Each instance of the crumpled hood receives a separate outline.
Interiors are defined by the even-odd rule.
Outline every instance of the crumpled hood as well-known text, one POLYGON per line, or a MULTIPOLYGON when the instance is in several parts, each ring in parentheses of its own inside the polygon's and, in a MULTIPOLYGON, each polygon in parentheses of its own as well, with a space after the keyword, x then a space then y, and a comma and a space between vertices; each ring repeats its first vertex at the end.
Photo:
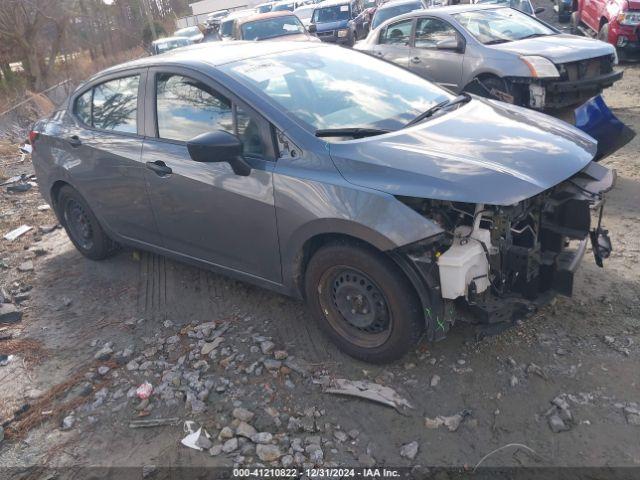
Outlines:
POLYGON ((330 154, 337 168, 346 180, 353 184, 386 192, 395 195, 497 205, 511 205, 542 192, 570 177, 585 167, 594 157, 597 144, 590 136, 566 123, 540 113, 502 103, 475 99, 457 109, 409 128, 374 137, 329 144, 330 154))
POLYGON ((570 62, 612 54, 614 53, 614 47, 607 43, 598 40, 566 34, 558 34, 521 40, 488 46, 493 49, 512 53, 520 55, 531 55, 544 56, 556 64, 570 62))

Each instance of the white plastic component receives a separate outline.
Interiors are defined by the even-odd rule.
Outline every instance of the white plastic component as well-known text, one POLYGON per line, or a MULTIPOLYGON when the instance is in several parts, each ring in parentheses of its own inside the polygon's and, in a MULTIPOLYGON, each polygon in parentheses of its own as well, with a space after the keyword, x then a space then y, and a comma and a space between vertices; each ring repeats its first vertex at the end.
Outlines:
POLYGON ((490 232, 485 229, 475 229, 470 238, 465 238, 469 231, 469 227, 461 227, 455 231, 456 237, 451 247, 438 258, 442 298, 453 299, 463 296, 467 296, 469 284, 474 280, 477 293, 483 292, 490 286, 489 277, 489 265, 485 251, 481 242, 490 250, 491 249, 490 232))

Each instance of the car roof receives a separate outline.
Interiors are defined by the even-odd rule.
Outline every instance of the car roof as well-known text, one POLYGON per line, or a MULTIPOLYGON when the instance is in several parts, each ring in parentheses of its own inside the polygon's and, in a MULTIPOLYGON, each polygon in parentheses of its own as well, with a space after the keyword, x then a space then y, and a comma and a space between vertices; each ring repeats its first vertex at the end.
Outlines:
POLYGON ((323 1, 317 4, 316 3, 316 8, 321 8, 335 6, 349 4, 354 0, 323 0, 323 1))
POLYGON ((273 18, 291 16, 295 16, 293 12, 289 11, 277 11, 275 12, 269 12, 261 14, 257 14, 250 16, 244 17, 235 24, 238 26, 240 26, 244 24, 256 21, 268 19, 273 18))
POLYGON ((88 81, 107 75, 116 74, 121 71, 137 68, 145 68, 165 65, 199 67, 203 69, 207 69, 238 61, 246 60, 272 54, 283 53, 290 51, 314 48, 342 48, 318 42, 299 42, 291 41, 269 42, 241 41, 231 42, 209 42, 192 45, 169 51, 160 55, 147 56, 108 68, 91 77, 88 81))

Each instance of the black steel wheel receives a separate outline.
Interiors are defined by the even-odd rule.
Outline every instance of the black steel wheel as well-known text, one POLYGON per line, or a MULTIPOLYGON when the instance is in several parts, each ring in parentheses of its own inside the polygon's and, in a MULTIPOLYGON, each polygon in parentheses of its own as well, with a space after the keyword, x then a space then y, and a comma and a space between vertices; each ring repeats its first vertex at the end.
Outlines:
POLYGON ((64 211, 64 221, 68 228, 73 239, 85 250, 90 250, 93 246, 93 231, 89 217, 81 204, 71 197, 66 203, 64 211))
POLYGON ((397 265, 382 253, 370 247, 345 240, 327 245, 317 250, 308 263, 305 274, 305 294, 308 306, 321 327, 342 351, 356 358, 373 363, 384 363, 398 359, 415 346, 423 331, 424 321, 419 300, 412 286, 397 265))
POLYGON ((367 348, 380 346, 388 339, 391 332, 392 320, 385 295, 381 290, 366 274, 346 266, 337 266, 327 270, 320 281, 330 289, 330 294, 320 299, 324 309, 333 309, 336 314, 329 317, 332 326, 353 343, 362 347, 367 348))
POLYGON ((56 198, 56 212, 70 239, 76 248, 85 256, 94 260, 100 260, 111 256, 117 249, 117 244, 110 239, 103 229, 95 215, 83 197, 69 185, 65 185, 59 191, 56 198))

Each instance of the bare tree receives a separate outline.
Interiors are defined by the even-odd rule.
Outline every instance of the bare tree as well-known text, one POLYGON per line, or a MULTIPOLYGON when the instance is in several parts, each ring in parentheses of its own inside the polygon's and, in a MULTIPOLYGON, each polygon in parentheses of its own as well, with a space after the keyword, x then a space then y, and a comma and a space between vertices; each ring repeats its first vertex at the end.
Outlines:
POLYGON ((47 84, 47 79, 53 68, 61 49, 71 16, 71 9, 75 2, 68 0, 0 0, 0 43, 8 46, 16 57, 22 61, 22 65, 30 85, 37 90, 43 89, 47 84))

